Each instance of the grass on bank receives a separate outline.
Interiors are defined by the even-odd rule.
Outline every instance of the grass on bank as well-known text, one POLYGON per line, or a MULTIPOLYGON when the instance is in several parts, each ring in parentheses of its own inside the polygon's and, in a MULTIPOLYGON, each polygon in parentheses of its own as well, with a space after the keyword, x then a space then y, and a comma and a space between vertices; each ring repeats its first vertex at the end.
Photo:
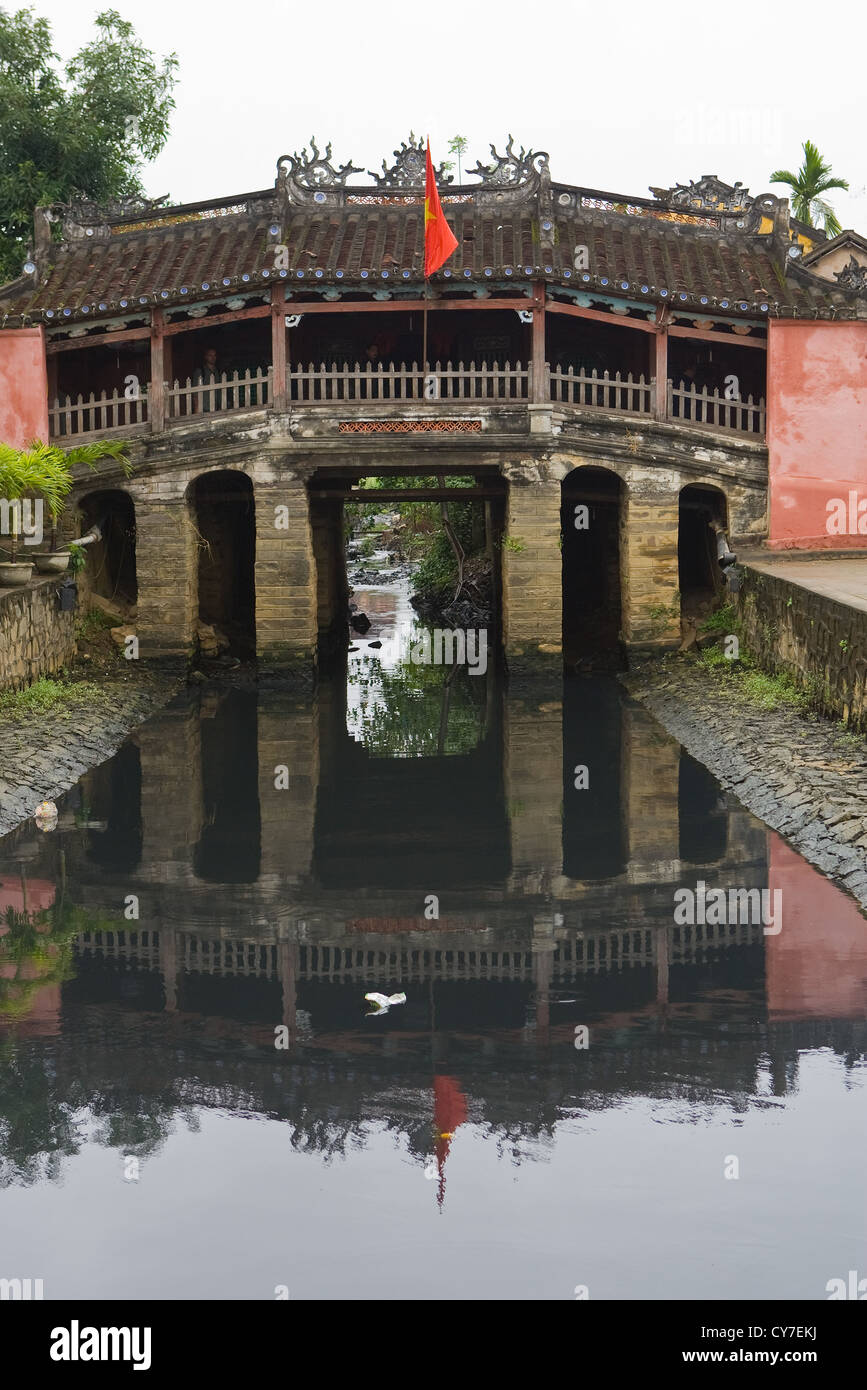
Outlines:
POLYGON ((95 683, 82 681, 67 683, 61 680, 43 677, 26 689, 15 692, 10 691, 0 692, 0 718, 22 721, 30 717, 59 712, 62 707, 73 704, 78 706, 98 700, 102 692, 95 683))

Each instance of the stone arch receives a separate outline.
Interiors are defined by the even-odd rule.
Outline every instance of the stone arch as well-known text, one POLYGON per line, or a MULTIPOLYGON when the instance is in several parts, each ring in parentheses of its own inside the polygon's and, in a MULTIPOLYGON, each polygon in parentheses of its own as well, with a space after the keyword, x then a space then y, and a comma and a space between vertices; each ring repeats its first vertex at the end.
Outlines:
MULTIPOLYGON (((197 562, 194 568, 194 591, 193 608, 200 628, 218 629, 217 646, 248 658, 254 654, 256 627, 255 612, 256 594, 255 571, 256 547, 255 499, 252 481, 245 471, 228 468, 212 468, 197 474, 188 485, 186 495, 190 518, 196 531, 197 562)), ((204 645, 212 645, 213 640, 207 632, 204 645)))
POLYGON ((607 661, 620 656, 622 623, 621 546, 625 484, 619 473, 610 467, 582 463, 564 475, 561 485, 563 640, 564 658, 567 664, 607 661))
POLYGON ((101 539, 88 546, 88 579, 93 593, 122 604, 136 604, 138 597, 138 584, 136 546, 136 510, 133 498, 126 489, 95 489, 80 497, 77 504, 81 515, 82 536, 95 525, 100 529, 101 539))
POLYGON ((728 504, 725 492, 717 485, 703 482, 687 484, 680 490, 678 502, 678 575, 682 617, 688 619, 699 618, 715 606, 725 589, 725 582, 717 559, 716 528, 728 529, 728 504))

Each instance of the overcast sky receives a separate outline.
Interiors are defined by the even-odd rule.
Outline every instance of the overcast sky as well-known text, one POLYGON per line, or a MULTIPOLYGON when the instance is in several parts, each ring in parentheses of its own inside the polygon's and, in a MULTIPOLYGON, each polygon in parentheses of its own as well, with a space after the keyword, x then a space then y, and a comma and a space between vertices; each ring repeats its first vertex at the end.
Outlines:
MULTIPOLYGON (((801 143, 809 137, 852 188, 831 198, 842 224, 867 234, 864 49, 867 26, 864 3, 824 10, 792 0, 719 0, 713 5, 682 0, 619 0, 615 3, 449 3, 351 3, 347 0, 294 4, 277 1, 110 0, 155 53, 177 52, 180 64, 172 133, 161 157, 144 172, 148 192, 187 202, 272 186, 278 156, 301 148, 311 137, 333 142, 334 161, 378 169, 411 130, 430 135, 435 162, 447 157, 447 139, 459 132, 470 141, 465 166, 486 159, 491 141, 501 150, 510 131, 519 145, 548 150, 554 180, 635 195, 714 172, 730 184, 739 179, 754 194, 786 191, 768 181, 773 168, 798 168, 801 143)), ((75 0, 33 0, 33 8, 52 22, 57 47, 65 59, 92 36, 92 20, 102 6, 75 0)))

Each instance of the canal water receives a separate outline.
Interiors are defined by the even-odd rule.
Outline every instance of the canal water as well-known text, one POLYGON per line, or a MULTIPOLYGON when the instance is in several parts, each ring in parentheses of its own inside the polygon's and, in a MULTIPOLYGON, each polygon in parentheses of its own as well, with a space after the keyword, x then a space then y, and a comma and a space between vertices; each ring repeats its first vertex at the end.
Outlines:
POLYGON ((238 674, 183 693, 60 801, 55 831, 27 824, 0 844, 0 1277, 42 1278, 46 1298, 395 1299, 826 1299, 829 1281, 863 1269, 867 924, 856 905, 729 796, 610 678, 584 678, 536 689, 406 660, 406 588, 398 583, 355 594, 374 625, 314 696, 238 674), (760 916, 681 909, 686 888, 702 906, 714 889, 780 893, 771 930, 760 916), (385 1011, 372 1011, 366 993, 407 996, 385 1011))

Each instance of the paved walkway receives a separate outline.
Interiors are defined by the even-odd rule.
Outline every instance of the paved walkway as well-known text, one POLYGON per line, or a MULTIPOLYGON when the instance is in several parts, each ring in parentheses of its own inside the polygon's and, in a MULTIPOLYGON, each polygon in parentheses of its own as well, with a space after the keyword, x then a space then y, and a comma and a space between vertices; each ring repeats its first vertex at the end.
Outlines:
POLYGON ((751 569, 780 578, 854 608, 867 612, 867 550, 856 554, 826 556, 814 555, 770 555, 766 552, 744 553, 738 558, 751 569))

